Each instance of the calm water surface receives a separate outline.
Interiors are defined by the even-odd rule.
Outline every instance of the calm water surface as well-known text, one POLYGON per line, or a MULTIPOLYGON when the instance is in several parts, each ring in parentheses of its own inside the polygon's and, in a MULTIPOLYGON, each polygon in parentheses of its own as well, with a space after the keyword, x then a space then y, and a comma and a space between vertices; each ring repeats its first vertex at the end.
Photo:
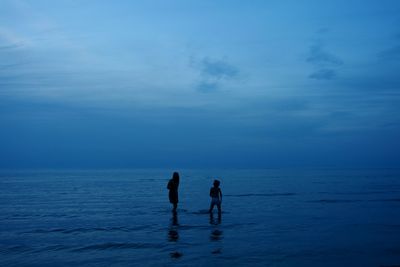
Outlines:
POLYGON ((243 170, 239 171, 217 170, 181 170, 180 203, 176 217, 171 212, 166 185, 173 170, 143 170, 121 171, 0 171, 0 266, 137 266, 180 266, 239 266, 243 265, 262 266, 391 266, 400 265, 400 170, 243 170), (223 215, 219 218, 216 213, 211 217, 206 212, 210 201, 208 193, 215 175, 220 179, 223 195, 223 215))

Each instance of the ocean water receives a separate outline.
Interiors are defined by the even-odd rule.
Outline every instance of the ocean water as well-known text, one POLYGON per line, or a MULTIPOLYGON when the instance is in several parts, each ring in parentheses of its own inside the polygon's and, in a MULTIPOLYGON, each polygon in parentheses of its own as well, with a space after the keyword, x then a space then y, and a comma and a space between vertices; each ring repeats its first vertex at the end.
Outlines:
POLYGON ((176 216, 171 212, 166 186, 173 170, 58 171, 0 171, 0 266, 227 266, 400 266, 400 170, 382 170, 180 170, 181 179, 179 191, 180 202, 176 216), (216 213, 212 216, 206 213, 210 200, 208 194, 214 177, 220 178, 223 197, 221 218, 216 213))

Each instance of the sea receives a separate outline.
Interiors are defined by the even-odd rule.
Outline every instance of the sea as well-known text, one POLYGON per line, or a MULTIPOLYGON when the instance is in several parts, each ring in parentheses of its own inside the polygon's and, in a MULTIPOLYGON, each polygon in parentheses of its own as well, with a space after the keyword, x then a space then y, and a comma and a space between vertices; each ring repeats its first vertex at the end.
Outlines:
POLYGON ((328 169, 196 170, 136 169, 132 170, 18 170, 0 171, 0 266, 225 266, 363 266, 400 266, 400 169, 328 169), (167 184, 174 170, 180 173, 179 202, 177 213, 171 212, 172 206, 168 200, 167 184), (214 179, 220 180, 223 196, 221 216, 215 210, 211 216, 208 212, 210 202, 209 191, 214 179))

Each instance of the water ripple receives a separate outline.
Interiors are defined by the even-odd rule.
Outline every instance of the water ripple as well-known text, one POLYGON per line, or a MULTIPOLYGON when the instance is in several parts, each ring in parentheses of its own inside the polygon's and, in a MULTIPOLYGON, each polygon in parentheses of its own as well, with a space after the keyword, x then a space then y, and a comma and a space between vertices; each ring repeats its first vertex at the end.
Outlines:
POLYGON ((78 252, 96 250, 105 250, 126 249, 144 249, 159 248, 163 248, 167 245, 163 244, 153 243, 119 243, 110 242, 106 243, 96 244, 93 245, 85 246, 74 249, 71 251, 78 252))
POLYGON ((99 231, 108 232, 113 232, 117 231, 122 232, 129 232, 146 229, 150 226, 147 225, 146 226, 128 227, 99 227, 83 228, 85 227, 80 228, 76 228, 68 229, 64 228, 48 229, 36 229, 31 231, 23 232, 23 234, 37 234, 58 233, 66 234, 77 233, 95 232, 99 231))
POLYGON ((293 196, 297 194, 295 193, 290 192, 286 193, 258 193, 240 194, 228 194, 223 196, 230 197, 259 197, 257 196, 266 197, 284 196, 293 196))
POLYGON ((321 199, 317 200, 312 200, 307 202, 314 203, 352 203, 361 202, 364 200, 353 199, 349 200, 351 199, 321 199))

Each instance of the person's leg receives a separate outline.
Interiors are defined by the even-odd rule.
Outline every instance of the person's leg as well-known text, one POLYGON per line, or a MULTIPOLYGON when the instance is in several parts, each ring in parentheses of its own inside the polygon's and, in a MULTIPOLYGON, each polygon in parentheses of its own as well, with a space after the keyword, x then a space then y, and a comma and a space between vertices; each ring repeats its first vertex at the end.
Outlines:
POLYGON ((211 201, 209 212, 212 213, 213 209, 215 204, 212 202, 211 201))
POLYGON ((219 215, 222 211, 221 208, 221 203, 220 203, 218 204, 217 205, 219 215))
POLYGON ((173 211, 176 211, 177 209, 177 203, 173 203, 173 211))

